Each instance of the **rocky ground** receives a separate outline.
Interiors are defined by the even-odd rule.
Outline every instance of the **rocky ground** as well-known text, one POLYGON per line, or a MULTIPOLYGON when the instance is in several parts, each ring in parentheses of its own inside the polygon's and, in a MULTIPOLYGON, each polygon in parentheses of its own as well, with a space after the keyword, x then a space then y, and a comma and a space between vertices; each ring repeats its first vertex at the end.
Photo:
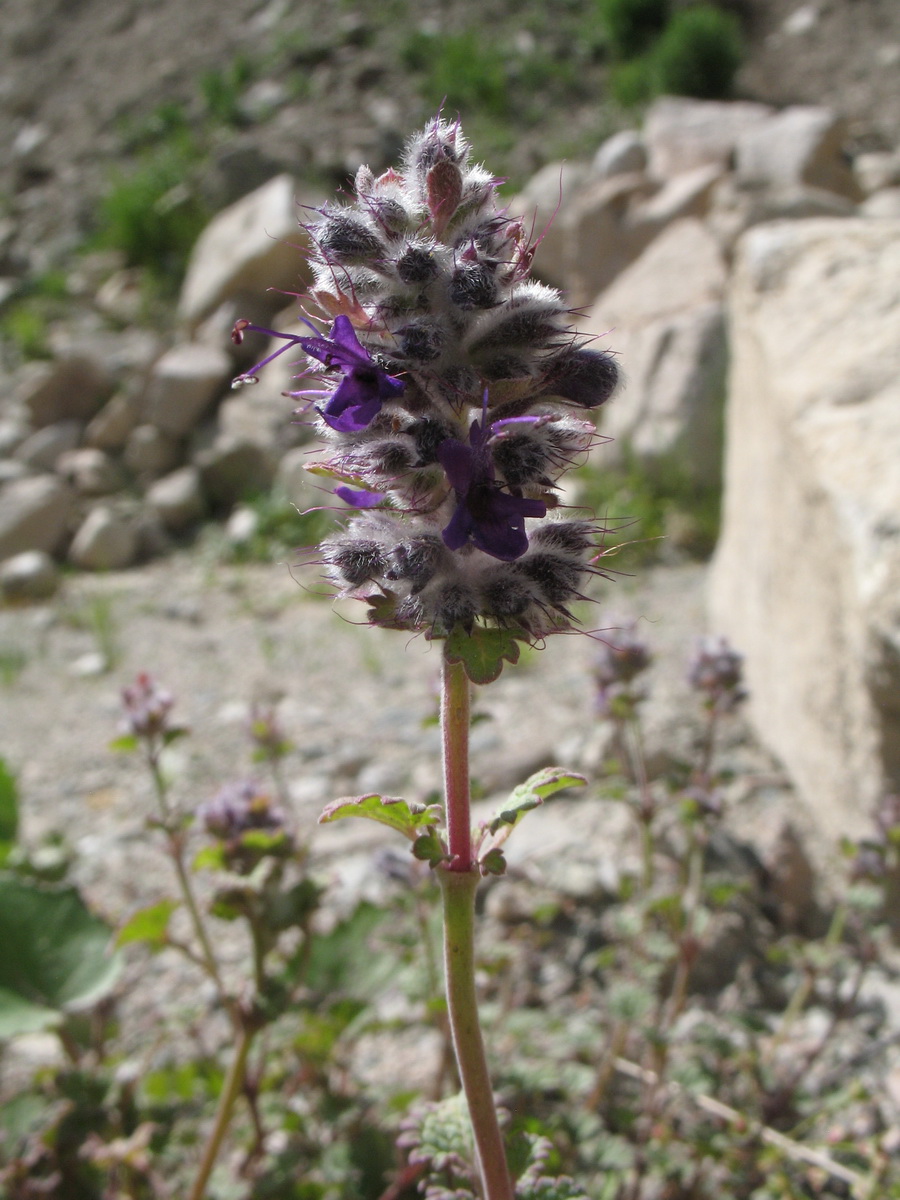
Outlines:
MULTIPOLYGON (((145 826, 153 796, 137 762, 108 750, 119 720, 120 690, 140 671, 149 670, 178 695, 178 715, 194 735, 173 747, 168 764, 178 802, 191 808, 248 768, 242 724, 254 699, 274 704, 295 747, 286 764, 297 829, 311 840, 319 862, 355 896, 373 880, 372 851, 382 840, 366 826, 316 827, 317 811, 336 795, 380 791, 423 799, 439 778, 437 731, 421 722, 434 711, 438 656, 425 642, 357 626, 358 613, 315 598, 315 580, 295 576, 287 565, 227 566, 201 548, 123 573, 68 576, 53 602, 0 611, 0 752, 20 777, 27 841, 61 829, 77 852, 76 876, 93 903, 113 921, 170 889, 165 864, 145 826)), ((90 231, 109 172, 124 156, 123 122, 143 119, 167 99, 192 104, 197 77, 250 48, 260 53, 289 4, 121 3, 112 8, 98 0, 5 0, 0 55, 0 180, 0 274, 17 283, 90 231)), ((856 147, 891 147, 900 119, 900 10, 894 0, 828 0, 802 5, 784 0, 745 0, 750 55, 739 84, 742 95, 771 102, 827 102, 850 117, 856 147)), ((388 34, 367 42, 366 19, 353 5, 296 6, 310 92, 286 126, 273 122, 262 134, 259 162, 339 180, 362 158, 381 166, 426 109, 391 57, 388 34)), ((497 798, 536 767, 557 761, 592 774, 602 757, 590 682, 592 640, 573 635, 534 652, 479 697, 478 708, 492 717, 474 730, 473 773, 487 796, 497 798)), ((662 756, 684 750, 698 734, 689 709, 683 666, 693 640, 704 630, 705 566, 682 563, 645 569, 606 586, 598 609, 584 613, 587 628, 636 617, 659 656, 652 678, 651 751, 662 756)), ((560 800, 532 818, 510 857, 561 888, 580 872, 595 876, 619 869, 621 829, 589 793, 576 800, 560 800)), ((731 826, 765 850, 785 809, 802 822, 780 773, 739 720, 725 751, 737 777, 731 826)), ((524 140, 518 164, 523 176, 554 155, 560 125, 596 130, 597 104, 589 100, 575 114, 553 113, 524 140)), ((416 20, 460 27, 470 6, 423 3, 416 20)), ((819 862, 832 853, 804 826, 806 840, 819 862)), ((155 994, 166 997, 173 980, 159 971, 155 994)))
MULTIPOLYGON (((285 0, 259 0, 251 5, 213 0, 105 3, 101 0, 4 0, 0 60, 0 274, 12 278, 56 264, 62 251, 97 229, 98 200, 135 149, 134 134, 163 105, 179 104, 196 117, 199 78, 210 71, 227 72, 240 55, 260 74, 259 104, 271 84, 294 96, 289 112, 269 121, 249 139, 233 130, 217 149, 207 182, 213 203, 229 201, 228 173, 279 169, 341 181, 363 160, 378 168, 391 161, 407 133, 434 109, 403 64, 402 52, 412 30, 457 32, 473 25, 470 0, 417 2, 413 11, 401 0, 372 10, 356 3, 290 4, 285 0)), ((776 104, 825 102, 850 119, 855 149, 892 149, 900 117, 900 8, 891 0, 732 0, 744 27, 748 56, 736 86, 739 95, 776 104)), ((521 180, 587 134, 595 146, 609 129, 628 120, 603 105, 604 69, 588 46, 592 7, 586 0, 569 0, 549 28, 539 5, 510 5, 507 0, 490 0, 478 7, 478 22, 493 27, 504 54, 532 55, 542 49, 569 63, 579 78, 580 97, 557 109, 549 92, 529 128, 516 134, 508 165, 521 180)), ((468 130, 480 115, 476 108, 464 114, 468 130)))

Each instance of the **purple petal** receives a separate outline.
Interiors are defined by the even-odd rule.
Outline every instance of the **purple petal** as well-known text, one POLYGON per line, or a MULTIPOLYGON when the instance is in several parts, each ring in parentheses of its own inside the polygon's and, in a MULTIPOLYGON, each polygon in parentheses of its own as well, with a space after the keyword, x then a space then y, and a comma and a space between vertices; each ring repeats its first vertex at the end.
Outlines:
POLYGON ((437 450, 438 458, 452 486, 458 495, 465 495, 472 485, 476 467, 476 457, 471 447, 454 438, 448 438, 441 442, 437 450))
POLYGON ((449 550, 460 550, 469 540, 473 525, 473 520, 464 503, 460 503, 456 508, 448 524, 442 531, 442 539, 449 550))
POLYGON ((334 489, 334 494, 351 506, 357 508, 371 508, 376 507, 383 502, 385 498, 382 494, 362 489, 353 489, 347 486, 340 486, 334 489))

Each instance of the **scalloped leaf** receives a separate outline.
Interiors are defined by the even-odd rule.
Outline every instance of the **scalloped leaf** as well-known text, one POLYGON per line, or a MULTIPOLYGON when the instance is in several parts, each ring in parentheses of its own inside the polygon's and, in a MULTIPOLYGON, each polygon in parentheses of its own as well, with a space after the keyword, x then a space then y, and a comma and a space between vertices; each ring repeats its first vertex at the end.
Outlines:
POLYGON ((446 638, 444 652, 449 663, 462 663, 469 679, 474 683, 483 685, 494 681, 502 672, 504 661, 516 664, 520 655, 519 642, 516 633, 505 629, 491 629, 476 627, 470 634, 458 627, 446 638))
POLYGON ((412 848, 413 856, 421 861, 427 861, 433 869, 450 858, 442 840, 432 828, 415 838, 412 848))
POLYGON ((492 836, 490 850, 501 845, 526 813, 540 806, 549 797, 566 788, 586 785, 587 779, 580 774, 556 767, 549 767, 538 771, 525 782, 514 789, 508 802, 490 822, 486 828, 492 836))
POLYGON ((357 817, 375 821, 395 829, 413 841, 430 826, 436 825, 442 818, 441 805, 426 805, 410 804, 400 798, 382 796, 378 794, 368 794, 360 797, 345 797, 337 799, 326 806, 319 818, 319 823, 326 823, 349 817, 357 817))

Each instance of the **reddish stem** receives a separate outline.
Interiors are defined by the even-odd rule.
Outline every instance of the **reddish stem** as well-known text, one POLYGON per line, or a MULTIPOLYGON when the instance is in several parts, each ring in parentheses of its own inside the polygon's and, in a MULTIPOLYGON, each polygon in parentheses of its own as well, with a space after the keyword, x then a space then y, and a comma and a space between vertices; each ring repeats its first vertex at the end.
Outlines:
POLYGON ((448 843, 451 857, 450 870, 465 873, 472 868, 472 854, 468 744, 470 717, 469 680, 461 663, 449 663, 445 656, 442 666, 441 722, 448 843))

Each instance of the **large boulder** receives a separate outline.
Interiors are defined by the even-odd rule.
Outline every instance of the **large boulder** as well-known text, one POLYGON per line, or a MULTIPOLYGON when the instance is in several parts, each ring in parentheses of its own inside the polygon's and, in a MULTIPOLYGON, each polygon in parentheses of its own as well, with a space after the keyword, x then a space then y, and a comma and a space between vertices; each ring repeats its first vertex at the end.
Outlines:
POLYGON ((130 517, 111 506, 101 505, 90 511, 76 533, 69 550, 69 560, 81 569, 101 571, 121 569, 132 565, 138 553, 139 543, 136 523, 130 517))
POLYGON ((642 172, 618 175, 585 185, 560 214, 559 221, 564 250, 563 267, 566 293, 573 304, 579 306, 588 302, 611 283, 641 252, 658 230, 658 226, 645 223, 631 226, 629 217, 636 205, 652 196, 657 189, 642 172))
POLYGON ((14 406, 21 404, 28 410, 31 421, 37 428, 66 420, 86 421, 93 416, 112 392, 114 385, 103 363, 88 355, 72 354, 47 362, 28 363, 16 382, 13 398, 14 406))
POLYGON ((726 269, 716 243, 698 219, 687 218, 673 223, 607 291, 598 296, 588 318, 582 323, 581 332, 601 338, 615 350, 624 368, 624 386, 603 410, 602 433, 616 439, 597 448, 598 464, 619 458, 626 449, 634 452, 651 469, 673 468, 695 482, 716 483, 721 469, 720 418, 726 359, 724 312, 726 269))
POLYGON ((561 288, 567 287, 566 264, 566 245, 567 237, 562 218, 580 191, 594 176, 589 165, 581 162, 554 162, 546 165, 531 178, 523 189, 510 203, 510 215, 522 217, 527 229, 533 229, 535 238, 539 240, 533 259, 533 270, 536 276, 549 285, 561 288))
POLYGON ((27 550, 42 550, 51 554, 59 549, 66 536, 75 498, 71 489, 60 479, 52 475, 37 475, 16 480, 5 485, 0 491, 0 561, 27 550))
POLYGON ((232 372, 231 360, 224 350, 196 343, 184 343, 173 347, 164 354, 153 367, 143 405, 145 420, 166 435, 175 439, 183 437, 193 430, 222 391, 232 372))
POLYGON ((712 625, 745 653, 753 720, 766 743, 780 756, 826 832, 864 832, 870 808, 885 788, 900 787, 900 408, 900 222, 851 219, 779 222, 754 228, 740 241, 731 299, 731 372, 726 429, 727 451, 723 532, 713 568, 710 599, 712 625))
POLYGON ((846 123, 828 108, 817 106, 792 106, 745 130, 738 139, 736 156, 737 178, 740 183, 773 188, 787 188, 805 185, 835 192, 854 201, 862 199, 863 193, 844 155, 847 132, 846 123))
POLYGON ((179 317, 192 328, 231 296, 243 291, 263 294, 272 288, 274 312, 280 302, 279 290, 300 291, 310 279, 309 269, 300 250, 307 242, 307 234, 299 225, 302 211, 297 195, 297 185, 291 176, 282 173, 217 215, 202 233, 193 250, 178 304, 179 317))
POLYGON ((666 95, 654 102, 648 110, 644 121, 643 138, 647 150, 649 171, 655 178, 664 179, 701 166, 716 166, 724 170, 731 166, 739 138, 747 132, 762 125, 772 112, 766 105, 748 102, 706 101, 666 95))

